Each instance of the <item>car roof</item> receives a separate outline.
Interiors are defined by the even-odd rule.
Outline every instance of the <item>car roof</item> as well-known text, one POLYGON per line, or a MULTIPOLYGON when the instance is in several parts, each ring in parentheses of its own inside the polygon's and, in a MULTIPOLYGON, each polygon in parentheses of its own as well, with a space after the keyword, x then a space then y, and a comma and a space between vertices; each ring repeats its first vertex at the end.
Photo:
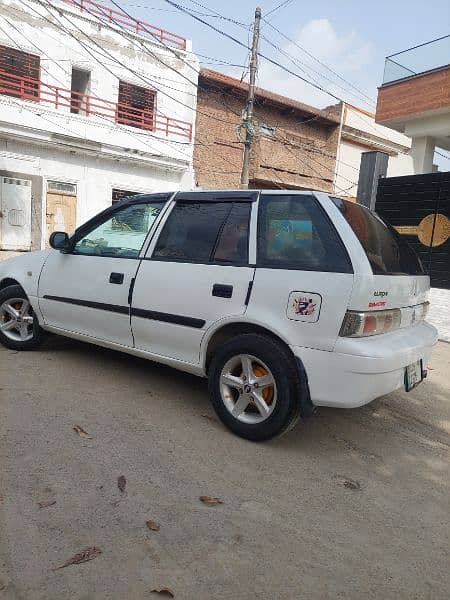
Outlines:
POLYGON ((167 200, 172 197, 178 201, 215 202, 228 202, 237 200, 242 201, 255 201, 260 194, 281 195, 309 195, 319 190, 291 190, 269 189, 258 189, 246 190, 240 189, 228 190, 203 190, 199 189, 192 191, 175 191, 159 193, 147 193, 124 197, 119 203, 138 203, 146 201, 150 198, 154 199, 167 200))

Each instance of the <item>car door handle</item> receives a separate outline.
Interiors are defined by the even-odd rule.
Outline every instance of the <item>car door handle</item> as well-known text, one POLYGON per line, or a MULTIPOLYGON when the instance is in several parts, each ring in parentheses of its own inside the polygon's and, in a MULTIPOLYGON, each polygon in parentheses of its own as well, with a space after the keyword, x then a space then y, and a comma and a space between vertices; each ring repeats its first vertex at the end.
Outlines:
POLYGON ((225 298, 231 298, 232 296, 233 290, 233 286, 231 285, 219 284, 215 284, 213 285, 212 294, 213 296, 225 298))
POLYGON ((121 273, 112 272, 110 275, 109 282, 115 284, 122 284, 124 280, 124 275, 125 274, 121 273))

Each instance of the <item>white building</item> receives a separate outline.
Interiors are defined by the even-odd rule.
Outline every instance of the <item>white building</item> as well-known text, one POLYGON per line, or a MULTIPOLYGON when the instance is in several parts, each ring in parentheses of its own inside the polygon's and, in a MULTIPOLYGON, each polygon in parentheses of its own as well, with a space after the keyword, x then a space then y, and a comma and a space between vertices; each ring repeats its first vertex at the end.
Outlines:
POLYGON ((401 133, 375 123, 375 115, 367 111, 348 104, 341 104, 341 130, 337 156, 335 183, 335 190, 337 194, 356 199, 360 165, 362 152, 380 151, 389 154, 387 177, 413 174, 413 159, 411 155, 411 139, 401 133))
POLYGON ((133 19, 125 14, 90 0, 1 0, 0 9, 0 257, 8 252, 43 248, 52 230, 71 230, 127 193, 190 189, 193 184, 193 128, 196 105, 198 62, 191 50, 190 42, 179 36, 133 19))

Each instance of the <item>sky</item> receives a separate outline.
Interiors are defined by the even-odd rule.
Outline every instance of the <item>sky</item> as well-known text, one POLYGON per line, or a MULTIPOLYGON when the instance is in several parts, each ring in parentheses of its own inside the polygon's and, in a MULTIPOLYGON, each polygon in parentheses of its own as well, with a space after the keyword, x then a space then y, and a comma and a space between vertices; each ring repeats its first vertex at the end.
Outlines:
MULTIPOLYGON (((345 82, 316 62, 296 45, 283 38, 263 20, 262 22, 260 51, 309 79, 313 79, 336 96, 366 109, 373 109, 378 86, 382 81, 385 56, 448 34, 450 29, 450 3, 445 0, 379 0, 375 3, 364 0, 316 0, 308 2, 301 0, 290 0, 286 5, 267 17, 270 23, 312 55, 316 57, 344 78, 345 82), (290 58, 271 46, 270 42, 289 54, 290 58)), ((163 0, 115 0, 132 15, 191 39, 194 51, 215 60, 200 57, 204 65, 240 78, 246 70, 243 66, 249 63, 247 50, 224 38, 204 25, 179 12, 163 0), (240 66, 227 66, 215 61, 226 61, 240 66)), ((256 1, 238 0, 173 0, 192 11, 198 11, 198 16, 246 43, 249 41, 249 30, 214 16, 202 16, 214 12, 248 25, 253 21, 256 1)), ((320 107, 338 102, 335 98, 318 90, 261 59, 259 67, 258 84, 271 90, 320 107)), ((282 0, 260 0, 263 16, 279 4, 282 0)), ((448 62, 448 57, 442 57, 442 63, 448 62)))
MULTIPOLYGON (((382 82, 386 56, 432 40, 448 34, 450 30, 450 2, 446 0, 379 0, 371 3, 366 0, 286 0, 285 6, 269 14, 283 0, 259 0, 262 12, 260 52, 282 64, 331 93, 323 92, 261 58, 258 68, 258 85, 275 92, 321 108, 342 100, 373 112, 376 106, 377 88, 382 82), (287 41, 274 27, 293 41, 287 41), (320 60, 322 64, 315 61, 310 55, 320 60)), ((114 0, 131 15, 192 40, 194 52, 198 54, 202 65, 248 81, 249 51, 184 14, 164 0, 114 0)), ((255 0, 173 0, 199 17, 247 44, 251 44, 251 28, 257 4, 255 0)), ((450 58, 450 46, 446 40, 448 52, 443 51, 444 46, 438 46, 436 64, 447 64, 450 58)), ((435 155, 435 161, 441 170, 449 170, 450 159, 435 155)))

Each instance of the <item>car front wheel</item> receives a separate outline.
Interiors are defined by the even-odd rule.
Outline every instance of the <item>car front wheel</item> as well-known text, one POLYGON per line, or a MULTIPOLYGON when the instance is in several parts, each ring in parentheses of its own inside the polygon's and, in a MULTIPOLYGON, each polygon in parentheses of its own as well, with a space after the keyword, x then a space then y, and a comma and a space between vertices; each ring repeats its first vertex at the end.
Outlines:
POLYGON ((211 399, 216 413, 228 428, 241 437, 254 441, 263 441, 282 434, 292 428, 300 417, 300 404, 298 396, 299 384, 299 375, 292 357, 284 345, 269 337, 257 334, 244 334, 228 341, 217 350, 209 368, 209 383, 211 399))
POLYGON ((0 291, 0 342, 8 348, 16 350, 30 350, 39 346, 44 339, 44 332, 39 325, 37 318, 27 297, 23 289, 18 285, 14 285, 7 287, 0 291))

